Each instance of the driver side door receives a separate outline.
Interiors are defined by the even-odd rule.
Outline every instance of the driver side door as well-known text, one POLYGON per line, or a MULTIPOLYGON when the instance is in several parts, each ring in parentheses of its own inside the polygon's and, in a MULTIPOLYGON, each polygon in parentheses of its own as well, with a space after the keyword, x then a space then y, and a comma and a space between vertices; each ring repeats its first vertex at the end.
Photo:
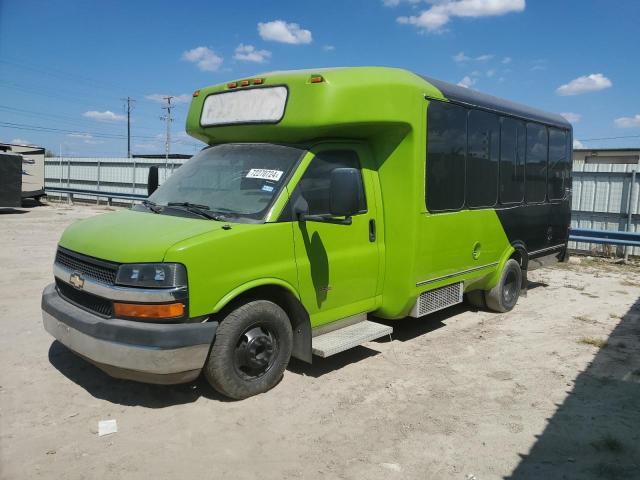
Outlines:
POLYGON ((352 224, 344 225, 312 221, 293 220, 294 241, 300 293, 311 318, 312 328, 336 320, 375 309, 379 270, 379 260, 377 226, 377 212, 372 170, 368 166, 370 159, 366 150, 354 147, 337 146, 325 147, 315 151, 292 194, 292 205, 304 205, 310 215, 325 215, 330 213, 330 177, 332 169, 344 167, 359 169, 363 195, 358 213, 352 216, 352 224))

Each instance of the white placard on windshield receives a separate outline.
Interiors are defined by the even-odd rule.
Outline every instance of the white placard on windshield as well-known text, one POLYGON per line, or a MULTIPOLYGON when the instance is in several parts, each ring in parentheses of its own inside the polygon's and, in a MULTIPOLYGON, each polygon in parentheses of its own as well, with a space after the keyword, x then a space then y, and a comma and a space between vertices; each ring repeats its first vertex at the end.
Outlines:
POLYGON ((271 180, 276 182, 279 181, 284 171, 277 170, 265 169, 250 169, 245 178, 253 178, 260 179, 271 180))
POLYGON ((283 118, 288 93, 286 86, 265 87, 242 90, 236 90, 208 96, 205 100, 201 116, 201 126, 209 126, 241 123, 264 122, 277 122, 283 118))

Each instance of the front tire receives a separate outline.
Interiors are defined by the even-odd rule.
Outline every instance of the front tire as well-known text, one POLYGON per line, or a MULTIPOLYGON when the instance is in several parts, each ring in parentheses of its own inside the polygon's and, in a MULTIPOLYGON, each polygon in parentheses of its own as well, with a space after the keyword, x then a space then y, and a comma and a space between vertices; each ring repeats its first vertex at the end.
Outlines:
POLYGON ((516 304, 519 297, 522 283, 522 272, 519 264, 515 259, 510 259, 506 262, 497 285, 485 293, 485 299, 487 307, 491 310, 502 313, 512 310, 516 304))
POLYGON ((225 396, 235 399, 242 399, 267 391, 276 385, 282 377, 290 359, 293 344, 291 323, 283 309, 274 303, 266 300, 255 300, 241 306, 231 312, 221 321, 208 359, 204 369, 204 375, 213 388, 225 396))

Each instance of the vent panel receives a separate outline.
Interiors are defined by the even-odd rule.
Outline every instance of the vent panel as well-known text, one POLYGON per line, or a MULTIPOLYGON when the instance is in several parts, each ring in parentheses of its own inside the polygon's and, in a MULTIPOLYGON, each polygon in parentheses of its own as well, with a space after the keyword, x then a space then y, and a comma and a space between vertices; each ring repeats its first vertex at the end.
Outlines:
POLYGON ((463 282, 459 282, 454 284, 428 291, 421 294, 416 301, 409 315, 416 318, 441 310, 448 307, 462 302, 463 298, 463 282))

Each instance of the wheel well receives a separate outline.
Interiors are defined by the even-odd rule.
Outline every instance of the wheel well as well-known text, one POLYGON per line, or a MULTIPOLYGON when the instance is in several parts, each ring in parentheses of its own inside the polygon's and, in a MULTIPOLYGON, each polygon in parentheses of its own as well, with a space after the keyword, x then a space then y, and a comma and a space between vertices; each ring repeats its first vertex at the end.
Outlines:
POLYGON ((526 291, 527 283, 527 275, 528 255, 526 251, 523 246, 518 245, 514 245, 515 250, 510 258, 516 260, 519 264, 521 268, 522 274, 522 281, 521 288, 526 291))
POLYGON ((273 302, 282 308, 285 312, 290 320, 293 333, 293 345, 292 356, 310 363, 312 358, 311 349, 311 328, 309 316, 306 310, 299 300, 288 290, 283 287, 275 285, 263 285, 243 292, 233 299, 218 312, 210 316, 210 320, 215 321, 222 322, 227 315, 241 305, 256 300, 265 300, 273 302))

